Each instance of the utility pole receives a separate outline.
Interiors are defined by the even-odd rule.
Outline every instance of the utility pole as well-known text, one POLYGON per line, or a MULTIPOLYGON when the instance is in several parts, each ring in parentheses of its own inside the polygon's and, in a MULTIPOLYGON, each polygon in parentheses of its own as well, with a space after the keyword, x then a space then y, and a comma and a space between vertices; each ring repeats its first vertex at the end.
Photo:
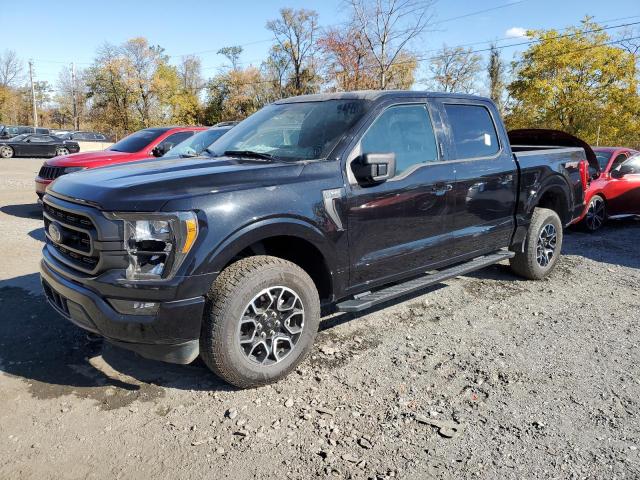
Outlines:
POLYGON ((76 77, 75 64, 76 63, 72 62, 71 67, 72 90, 73 112, 73 120, 74 130, 79 130, 79 121, 77 109, 77 104, 76 81, 76 77))
POLYGON ((33 62, 29 59, 29 72, 31 88, 32 99, 33 117, 33 121, 34 127, 38 127, 38 122, 37 111, 35 91, 33 79, 33 62))

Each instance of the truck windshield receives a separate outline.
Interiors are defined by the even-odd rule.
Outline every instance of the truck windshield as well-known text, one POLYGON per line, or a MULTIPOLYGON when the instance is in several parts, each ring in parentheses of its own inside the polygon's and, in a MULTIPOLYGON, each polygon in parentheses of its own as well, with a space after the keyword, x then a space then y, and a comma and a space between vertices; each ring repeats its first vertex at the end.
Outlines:
POLYGON ((214 156, 221 156, 228 152, 251 152, 265 154, 277 160, 292 161, 319 159, 326 158, 339 141, 364 114, 369 106, 369 102, 361 99, 341 99, 315 102, 306 102, 275 104, 269 105, 239 124, 208 148, 207 152, 214 156))
POLYGON ((113 151, 129 153, 134 153, 140 151, 161 135, 166 132, 166 129, 158 128, 151 128, 138 131, 124 138, 107 149, 113 151))

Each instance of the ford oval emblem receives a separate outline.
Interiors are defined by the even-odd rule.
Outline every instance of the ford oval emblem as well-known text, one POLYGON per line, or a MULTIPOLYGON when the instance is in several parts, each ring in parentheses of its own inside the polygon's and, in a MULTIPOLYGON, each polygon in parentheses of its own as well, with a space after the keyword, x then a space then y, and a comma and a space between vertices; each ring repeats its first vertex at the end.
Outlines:
POLYGON ((54 243, 58 244, 62 242, 62 233, 59 227, 54 223, 50 223, 49 227, 48 228, 48 232, 49 236, 54 243))

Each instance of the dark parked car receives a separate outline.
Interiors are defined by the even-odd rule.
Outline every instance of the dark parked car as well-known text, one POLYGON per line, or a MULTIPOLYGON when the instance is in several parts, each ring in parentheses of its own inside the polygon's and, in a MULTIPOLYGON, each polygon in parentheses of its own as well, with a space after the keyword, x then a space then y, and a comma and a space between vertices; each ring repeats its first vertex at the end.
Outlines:
POLYGON ((63 175, 46 190, 43 209, 46 238, 40 270, 45 293, 53 308, 72 322, 142 356, 178 363, 191 363, 199 354, 211 369, 232 384, 245 388, 275 381, 294 370, 310 350, 323 312, 358 312, 413 293, 434 284, 507 259, 515 272, 529 279, 541 279, 553 270, 560 256, 564 227, 582 213, 588 161, 596 162, 594 153, 574 137, 565 136, 561 148, 552 148, 553 133, 533 132, 542 147, 533 147, 524 131, 515 132, 520 145, 512 144, 492 100, 464 95, 388 91, 310 95, 277 101, 249 117, 209 147, 209 157, 151 160, 63 175))
POLYGON ((96 132, 78 131, 69 132, 62 134, 55 134, 60 138, 66 140, 82 141, 95 142, 107 142, 108 140, 104 134, 96 132))
POLYGON ((47 135, 51 133, 48 128, 35 127, 29 126, 24 126, 4 125, 0 127, 0 139, 4 140, 7 139, 12 138, 18 135, 29 133, 33 133, 47 135))
POLYGON ((201 155, 207 155, 206 149, 232 128, 233 124, 229 126, 216 126, 212 127, 207 130, 198 133, 178 144, 162 156, 162 158, 189 157, 195 157, 201 155))
POLYGON ((4 158, 19 157, 50 157, 66 155, 79 152, 79 144, 73 141, 62 140, 54 135, 26 134, 22 134, 4 141, 0 142, 0 157, 4 158))

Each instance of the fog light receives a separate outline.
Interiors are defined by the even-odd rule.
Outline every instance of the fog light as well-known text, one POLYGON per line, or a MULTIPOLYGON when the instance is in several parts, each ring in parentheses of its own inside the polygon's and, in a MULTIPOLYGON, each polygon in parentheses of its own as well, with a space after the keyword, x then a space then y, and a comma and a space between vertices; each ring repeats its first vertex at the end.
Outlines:
POLYGON ((153 302, 139 301, 115 299, 109 299, 109 302, 116 311, 122 314, 131 315, 154 315, 157 313, 159 306, 159 302, 153 302))

